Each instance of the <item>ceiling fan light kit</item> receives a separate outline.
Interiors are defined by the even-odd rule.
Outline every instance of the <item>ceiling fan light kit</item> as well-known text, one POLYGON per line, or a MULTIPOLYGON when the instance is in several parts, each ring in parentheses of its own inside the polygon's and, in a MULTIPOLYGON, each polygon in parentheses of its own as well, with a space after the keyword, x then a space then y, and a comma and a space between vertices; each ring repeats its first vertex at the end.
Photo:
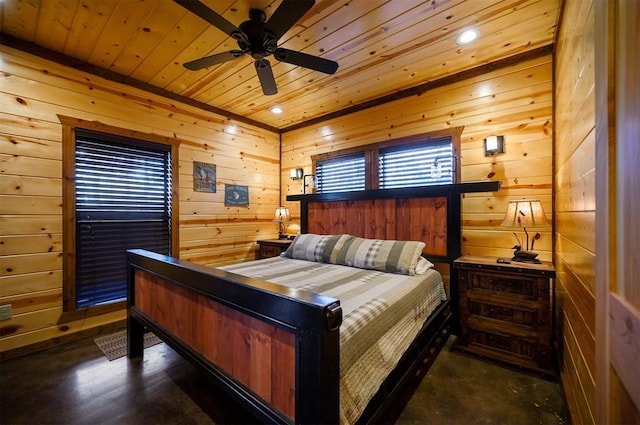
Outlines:
POLYGON ((277 60, 328 74, 334 74, 339 66, 337 62, 300 52, 278 47, 277 42, 314 4, 314 0, 283 0, 267 22, 265 11, 258 9, 250 9, 249 14, 249 20, 242 23, 237 27, 220 15, 198 0, 173 0, 183 7, 229 35, 238 43, 239 50, 233 50, 216 54, 191 61, 184 64, 185 68, 195 71, 240 58, 247 54, 254 58, 254 66, 264 94, 273 95, 277 93, 277 87, 270 62, 265 57, 272 55, 277 60))

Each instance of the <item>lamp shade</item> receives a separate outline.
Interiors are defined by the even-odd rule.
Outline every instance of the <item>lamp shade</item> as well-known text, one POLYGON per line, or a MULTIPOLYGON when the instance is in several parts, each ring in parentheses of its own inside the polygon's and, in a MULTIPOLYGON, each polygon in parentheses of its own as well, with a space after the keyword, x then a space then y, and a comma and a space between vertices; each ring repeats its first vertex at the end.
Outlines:
POLYGON ((551 225, 547 220, 540 200, 515 200, 509 202, 508 208, 504 219, 500 226, 513 227, 539 227, 551 225))
POLYGON ((291 220, 291 217, 288 208, 284 207, 279 207, 277 208, 276 208, 274 217, 273 222, 286 222, 291 220))

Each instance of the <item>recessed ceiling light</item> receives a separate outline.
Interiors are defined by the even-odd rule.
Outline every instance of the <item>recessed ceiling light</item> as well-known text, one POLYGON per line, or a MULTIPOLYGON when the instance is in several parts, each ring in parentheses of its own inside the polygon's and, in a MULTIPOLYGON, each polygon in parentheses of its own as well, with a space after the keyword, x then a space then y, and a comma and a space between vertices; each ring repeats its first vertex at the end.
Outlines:
POLYGON ((272 113, 279 114, 283 112, 282 108, 278 106, 275 106, 270 109, 270 110, 272 113))
POLYGON ((460 44, 466 44, 471 42, 477 38, 479 34, 478 35, 478 31, 474 29, 469 29, 471 30, 466 30, 460 34, 457 38, 457 43, 460 44))

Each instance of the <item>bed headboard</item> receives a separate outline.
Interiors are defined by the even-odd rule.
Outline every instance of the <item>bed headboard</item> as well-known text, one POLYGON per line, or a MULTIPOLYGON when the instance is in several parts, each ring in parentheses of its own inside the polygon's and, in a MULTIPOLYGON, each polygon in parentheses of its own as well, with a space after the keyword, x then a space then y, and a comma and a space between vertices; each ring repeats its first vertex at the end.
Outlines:
POLYGON ((321 194, 287 195, 287 201, 300 201, 301 233, 332 234, 346 233, 366 238, 423 241, 425 245, 423 255, 433 261, 451 263, 461 255, 461 194, 472 192, 492 192, 500 189, 500 181, 487 181, 433 186, 396 189, 385 189, 321 194))

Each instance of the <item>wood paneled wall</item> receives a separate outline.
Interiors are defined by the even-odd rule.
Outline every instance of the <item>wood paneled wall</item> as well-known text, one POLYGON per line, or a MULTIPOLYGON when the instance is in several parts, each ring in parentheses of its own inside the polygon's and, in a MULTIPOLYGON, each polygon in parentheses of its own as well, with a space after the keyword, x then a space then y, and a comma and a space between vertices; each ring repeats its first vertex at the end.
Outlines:
POLYGON ((595 423, 595 291, 595 124, 594 59, 594 1, 568 0, 565 4, 556 47, 555 86, 555 179, 556 246, 555 263, 557 270, 556 294, 557 304, 557 327, 561 375, 572 422, 584 424, 595 423))
POLYGON ((0 305, 12 304, 13 318, 0 323, 0 352, 6 351, 121 321, 126 317, 123 311, 67 323, 58 323, 62 309, 62 132, 58 114, 183 140, 180 147, 179 190, 180 232, 180 258, 206 265, 222 265, 255 258, 256 239, 276 237, 278 228, 272 223, 273 213, 279 202, 279 134, 231 121, 223 117, 47 61, 5 46, 0 47, 0 305), (192 161, 212 163, 217 165, 217 193, 193 192, 192 161), (224 205, 224 184, 249 185, 249 207, 231 207, 224 205))
MULTIPOLYGON (((511 229, 500 226, 510 199, 533 198, 541 199, 548 219, 552 218, 552 71, 551 56, 544 56, 429 91, 417 96, 399 100, 364 111, 326 121, 320 124, 286 132, 282 136, 282 203, 287 195, 302 193, 302 182, 290 180, 290 169, 303 168, 306 174, 311 172, 311 155, 424 133, 463 126, 461 146, 461 182, 491 179, 501 181, 504 189, 495 193, 466 194, 462 207, 463 217, 463 253, 472 255, 511 256, 511 248, 516 242, 511 229), (486 158, 483 153, 483 139, 490 135, 505 135, 506 153, 486 158)), ((543 260, 551 260, 552 240, 552 227, 539 229, 542 236, 536 243, 536 249, 543 260)), ((288 206, 294 218, 299 218, 298 202, 289 202, 288 206)), ((289 234, 298 230, 295 225, 289 225, 289 234)))

